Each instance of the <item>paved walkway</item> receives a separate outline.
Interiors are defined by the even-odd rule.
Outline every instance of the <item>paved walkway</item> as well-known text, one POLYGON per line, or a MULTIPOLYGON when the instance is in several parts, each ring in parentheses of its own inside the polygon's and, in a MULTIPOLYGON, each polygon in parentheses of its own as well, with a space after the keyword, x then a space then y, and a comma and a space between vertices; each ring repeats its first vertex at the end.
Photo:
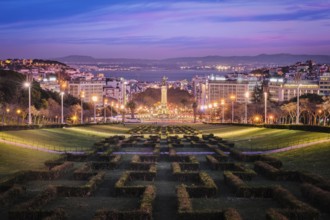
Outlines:
MULTIPOLYGON (((326 140, 321 140, 308 143, 291 146, 288 147, 271 150, 261 151, 251 151, 243 152, 243 154, 251 155, 266 154, 271 154, 288 151, 296 149, 304 148, 309 146, 321 143, 330 142, 330 139, 324 139, 326 140)), ((80 151, 59 151, 42 148, 34 146, 27 144, 20 143, 9 141, 2 139, 0 139, 0 143, 4 143, 24 148, 36 150, 50 153, 59 154, 71 153, 72 154, 83 154, 86 152, 80 151)), ((188 152, 182 152, 182 154, 186 153, 188 152)), ((201 152, 204 154, 207 152, 201 152)))

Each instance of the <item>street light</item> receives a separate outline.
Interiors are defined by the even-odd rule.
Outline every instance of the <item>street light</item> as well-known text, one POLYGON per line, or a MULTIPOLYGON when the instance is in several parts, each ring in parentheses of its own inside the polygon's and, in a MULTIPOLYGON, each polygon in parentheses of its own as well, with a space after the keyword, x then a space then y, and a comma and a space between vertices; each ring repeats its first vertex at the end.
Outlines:
MULTIPOLYGON (((110 111, 111 115, 111 119, 113 116, 113 112, 114 102, 112 100, 111 105, 111 109, 110 107, 111 113, 110 111)), ((111 120, 110 121, 111 123, 111 120)))
POLYGON ((108 101, 107 99, 104 99, 104 122, 105 124, 107 120, 106 119, 106 105, 108 101))
POLYGON ((61 124, 64 124, 64 115, 63 106, 63 102, 64 92, 62 92, 60 93, 61 97, 61 124))
POLYGON ((297 89, 297 105, 296 109, 297 109, 296 115, 297 113, 296 120, 296 124, 299 124, 300 110, 300 105, 299 101, 300 102, 299 100, 300 96, 299 98, 300 94, 300 88, 301 84, 298 84, 297 89))
POLYGON ((234 121, 234 102, 236 97, 234 96, 236 95, 231 95, 230 97, 232 104, 232 116, 231 123, 235 122, 234 121))
POLYGON ((269 124, 273 124, 273 121, 274 117, 275 116, 271 115, 269 117, 269 124))
POLYGON ((125 119, 126 113, 124 109, 124 105, 121 105, 120 108, 122 112, 122 123, 126 122, 125 121, 125 119))
POLYGON ((80 95, 81 101, 81 124, 85 123, 84 122, 83 117, 83 100, 85 96, 84 90, 83 92, 82 90, 80 95))
POLYGON ((26 82, 25 81, 24 86, 28 88, 29 97, 29 101, 28 114, 28 124, 30 125, 32 124, 31 111, 31 84, 30 82, 26 82))
POLYGON ((17 119, 17 123, 19 126, 19 115, 21 114, 21 110, 19 109, 17 109, 16 112, 18 116, 17 119))
POLYGON ((94 95, 93 97, 92 95, 92 100, 94 104, 94 123, 96 123, 96 103, 98 99, 98 97, 94 95))
POLYGON ((225 108, 224 110, 225 103, 224 98, 223 100, 222 98, 220 103, 222 107, 222 123, 224 123, 224 112, 225 108))
POLYGON ((245 94, 245 123, 247 124, 248 123, 247 116, 247 108, 249 97, 249 93, 248 90, 245 94))
POLYGON ((267 124, 267 97, 268 93, 266 92, 264 92, 264 100, 265 104, 264 115, 264 123, 267 124))

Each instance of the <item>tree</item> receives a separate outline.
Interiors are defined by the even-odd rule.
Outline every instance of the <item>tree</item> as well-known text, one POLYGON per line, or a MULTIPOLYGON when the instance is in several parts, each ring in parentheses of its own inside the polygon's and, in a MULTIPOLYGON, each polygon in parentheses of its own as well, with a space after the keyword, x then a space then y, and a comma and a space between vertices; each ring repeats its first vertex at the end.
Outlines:
POLYGON ((135 102, 133 100, 129 101, 126 105, 126 107, 130 109, 131 114, 131 118, 134 118, 134 113, 137 106, 135 102))

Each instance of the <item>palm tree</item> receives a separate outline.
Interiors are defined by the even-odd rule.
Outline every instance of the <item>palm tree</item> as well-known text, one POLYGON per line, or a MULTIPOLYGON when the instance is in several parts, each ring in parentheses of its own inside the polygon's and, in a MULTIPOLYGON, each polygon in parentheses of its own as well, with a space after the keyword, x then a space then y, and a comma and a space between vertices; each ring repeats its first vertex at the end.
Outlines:
POLYGON ((196 123, 197 110, 198 104, 195 102, 193 102, 192 107, 193 109, 194 123, 196 123))
POLYGON ((126 105, 126 107, 130 109, 131 114, 131 118, 134 118, 134 113, 137 106, 135 102, 133 100, 129 101, 126 105))

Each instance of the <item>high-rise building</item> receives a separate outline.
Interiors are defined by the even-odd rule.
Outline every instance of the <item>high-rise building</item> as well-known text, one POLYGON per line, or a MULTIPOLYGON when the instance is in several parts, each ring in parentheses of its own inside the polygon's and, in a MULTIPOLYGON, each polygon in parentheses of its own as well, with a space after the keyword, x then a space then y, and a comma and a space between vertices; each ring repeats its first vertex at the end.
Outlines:
POLYGON ((302 80, 298 82, 292 81, 288 81, 282 78, 271 78, 268 85, 269 92, 269 96, 270 100, 280 102, 284 101, 288 101, 293 98, 297 97, 298 91, 299 89, 299 94, 301 95, 309 93, 314 94, 319 94, 320 90, 320 88, 317 82, 313 81, 302 80))
POLYGON ((323 73, 320 77, 319 83, 320 89, 320 95, 327 96, 329 96, 330 94, 330 72, 326 72, 328 73, 323 73))
POLYGON ((75 97, 80 98, 82 93, 84 94, 83 99, 84 102, 92 102, 92 97, 95 96, 97 97, 96 105, 103 105, 103 88, 106 84, 105 80, 94 80, 76 79, 75 81, 71 81, 69 84, 69 90, 68 88, 69 93, 75 97))

